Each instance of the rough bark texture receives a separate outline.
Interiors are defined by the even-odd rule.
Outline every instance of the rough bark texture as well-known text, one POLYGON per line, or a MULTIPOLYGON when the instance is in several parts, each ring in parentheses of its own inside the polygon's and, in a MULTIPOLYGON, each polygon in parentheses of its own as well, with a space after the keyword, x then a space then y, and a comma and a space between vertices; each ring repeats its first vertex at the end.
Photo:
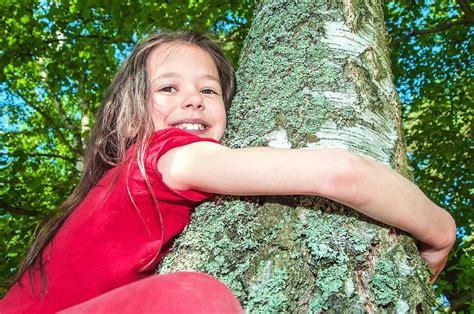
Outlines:
MULTIPOLYGON (((191 269, 208 273, 224 281, 240 299, 247 312, 383 312, 399 312, 430 311, 434 293, 427 281, 429 276, 412 239, 338 204, 316 197, 262 197, 242 198, 218 197, 212 202, 207 202, 195 210, 192 223, 177 241, 174 250, 160 266, 160 273, 191 269)), ((343 147, 386 163, 401 171, 406 170, 405 153, 400 131, 399 103, 392 81, 380 1, 298 1, 268 0, 257 4, 253 23, 243 50, 237 75, 239 90, 230 114, 230 124, 225 143, 231 147, 262 146, 301 148, 343 147)))

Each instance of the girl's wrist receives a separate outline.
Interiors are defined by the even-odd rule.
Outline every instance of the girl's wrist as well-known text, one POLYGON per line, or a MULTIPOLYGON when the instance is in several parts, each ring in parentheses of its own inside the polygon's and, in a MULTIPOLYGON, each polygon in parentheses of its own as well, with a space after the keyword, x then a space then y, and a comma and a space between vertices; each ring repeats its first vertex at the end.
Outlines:
POLYGON ((456 225, 454 220, 450 214, 447 211, 440 207, 436 206, 439 211, 437 215, 435 215, 436 219, 430 231, 431 231, 425 241, 421 241, 433 248, 440 249, 445 248, 452 247, 456 239, 456 225))

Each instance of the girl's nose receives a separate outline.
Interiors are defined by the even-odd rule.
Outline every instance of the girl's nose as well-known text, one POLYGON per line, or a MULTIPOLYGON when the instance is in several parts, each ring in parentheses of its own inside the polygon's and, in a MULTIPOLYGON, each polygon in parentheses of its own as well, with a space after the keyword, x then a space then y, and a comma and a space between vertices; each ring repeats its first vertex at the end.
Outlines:
POLYGON ((202 96, 200 92, 191 92, 185 100, 184 99, 183 106, 185 108, 194 109, 198 109, 203 110, 205 107, 202 96))

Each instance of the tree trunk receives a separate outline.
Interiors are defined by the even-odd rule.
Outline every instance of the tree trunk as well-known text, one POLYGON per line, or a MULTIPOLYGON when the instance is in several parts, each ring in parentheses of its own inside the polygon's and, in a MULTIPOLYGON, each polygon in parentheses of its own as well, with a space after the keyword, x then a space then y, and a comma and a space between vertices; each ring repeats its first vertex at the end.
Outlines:
MULTIPOLYGON (((247 312, 318 312, 322 311, 367 312, 400 312, 431 311, 434 294, 428 282, 429 274, 420 258, 414 241, 397 231, 358 214, 351 209, 320 197, 219 197, 200 206, 193 215, 193 222, 176 242, 174 249, 158 269, 162 273, 191 269, 208 273, 224 281, 241 301, 247 312)), ((381 1, 363 2, 353 0, 339 1, 316 1, 268 0, 257 3, 253 23, 243 49, 237 75, 239 90, 230 113, 230 123, 225 144, 231 147, 263 146, 301 148, 342 147, 378 160, 404 172, 406 165, 404 145, 401 135, 399 102, 392 82, 381 1)))

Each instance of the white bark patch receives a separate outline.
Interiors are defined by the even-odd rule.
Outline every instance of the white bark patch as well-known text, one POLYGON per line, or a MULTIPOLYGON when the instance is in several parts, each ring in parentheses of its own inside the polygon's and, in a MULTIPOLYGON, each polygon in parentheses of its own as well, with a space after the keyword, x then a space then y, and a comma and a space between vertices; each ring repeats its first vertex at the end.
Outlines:
POLYGON ((331 147, 347 149, 353 152, 367 156, 389 165, 391 156, 391 151, 397 138, 395 123, 389 119, 373 112, 367 110, 357 118, 363 120, 355 126, 343 127, 338 126, 334 121, 327 121, 315 135, 320 139, 318 142, 306 144, 309 149, 331 147))
POLYGON ((399 264, 399 266, 400 274, 403 276, 408 276, 412 275, 414 268, 415 267, 411 267, 407 262, 406 258, 405 258, 402 263, 399 264))
POLYGON ((268 280, 271 278, 272 268, 273 270, 273 265, 272 261, 268 260, 266 264, 263 271, 263 280, 268 280))
POLYGON ((291 148, 291 144, 288 139, 288 136, 286 130, 282 129, 274 131, 273 131, 264 136, 266 137, 265 138, 269 140, 268 145, 269 147, 278 148, 291 148))
MULTIPOLYGON (((335 115, 339 115, 341 119, 333 119, 326 122, 315 135, 320 139, 318 142, 306 144, 308 148, 336 147, 346 149, 356 153, 373 158, 386 164, 390 163, 392 151, 397 139, 397 126, 393 114, 393 110, 380 108, 377 110, 366 108, 367 104, 362 104, 354 84, 348 84, 341 90, 313 90, 304 92, 315 97, 323 97, 334 106, 335 115), (351 119, 355 119, 356 123, 351 123, 351 119)), ((324 24, 325 34, 321 41, 328 45, 334 54, 333 60, 340 60, 339 68, 350 58, 359 59, 361 54, 377 46, 375 37, 376 32, 371 30, 375 26, 370 24, 365 25, 364 31, 353 32, 343 21, 329 21, 324 24)), ((373 81, 374 85, 389 99, 394 99, 393 85, 390 75, 379 82, 373 81)))
POLYGON ((347 297, 351 297, 355 290, 354 285, 354 284, 351 277, 348 277, 344 284, 344 291, 347 297))
POLYGON ((334 50, 339 50, 345 54, 350 54, 356 57, 358 56, 368 48, 372 46, 374 41, 368 34, 359 32, 360 33, 355 34, 350 30, 348 26, 341 21, 333 21, 329 22, 325 22, 324 28, 325 32, 325 36, 320 41, 327 44, 334 50))
POLYGON ((339 92, 331 90, 324 91, 318 90, 311 90, 307 87, 305 87, 302 92, 315 98, 324 97, 332 104, 337 108, 348 107, 353 107, 357 100, 358 96, 356 92, 352 87, 350 90, 343 92, 339 92))
POLYGON ((396 313, 399 314, 403 314, 408 312, 410 308, 409 307, 409 306, 405 301, 400 299, 400 300, 397 301, 396 308, 396 313))
POLYGON ((83 115, 82 119, 81 120, 81 129, 83 132, 89 129, 90 125, 90 119, 88 115, 83 115))

